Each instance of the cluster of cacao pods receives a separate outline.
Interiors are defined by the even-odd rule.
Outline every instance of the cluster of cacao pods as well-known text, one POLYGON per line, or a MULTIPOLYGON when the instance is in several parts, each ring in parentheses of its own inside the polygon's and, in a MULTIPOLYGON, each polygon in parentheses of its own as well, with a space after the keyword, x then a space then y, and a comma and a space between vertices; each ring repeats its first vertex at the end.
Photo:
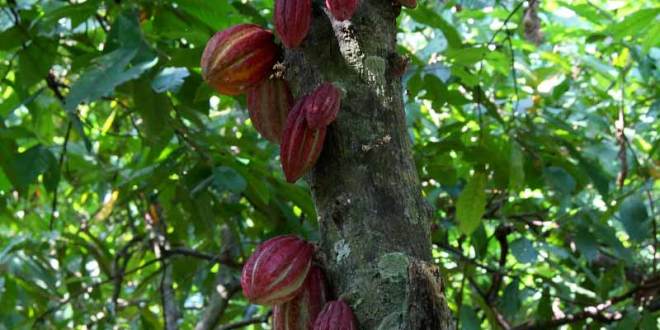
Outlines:
POLYGON ((241 284, 244 296, 252 303, 273 306, 273 330, 340 330, 344 329, 351 330, 356 329, 355 318, 350 307, 342 300, 328 301, 328 290, 323 272, 319 267, 313 264, 314 246, 310 243, 292 235, 283 235, 271 239, 259 245, 244 265, 241 276, 241 284))

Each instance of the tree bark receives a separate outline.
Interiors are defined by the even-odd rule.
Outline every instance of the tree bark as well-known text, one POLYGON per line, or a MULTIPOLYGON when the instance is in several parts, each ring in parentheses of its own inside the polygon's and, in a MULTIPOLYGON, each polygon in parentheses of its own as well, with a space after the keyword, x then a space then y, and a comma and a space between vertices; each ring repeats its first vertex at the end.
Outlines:
POLYGON ((319 217, 321 236, 321 252, 325 260, 325 268, 336 296, 345 298, 353 308, 361 329, 452 329, 453 321, 445 300, 437 268, 432 265, 430 231, 430 208, 421 196, 420 183, 412 156, 410 139, 407 133, 400 76, 402 59, 396 52, 396 19, 400 9, 387 0, 362 0, 358 11, 351 21, 337 22, 324 11, 322 1, 314 0, 314 24, 301 48, 285 51, 286 76, 297 96, 307 94, 324 81, 330 81, 344 90, 341 110, 337 119, 329 128, 323 152, 314 170, 305 178, 310 184, 319 217))

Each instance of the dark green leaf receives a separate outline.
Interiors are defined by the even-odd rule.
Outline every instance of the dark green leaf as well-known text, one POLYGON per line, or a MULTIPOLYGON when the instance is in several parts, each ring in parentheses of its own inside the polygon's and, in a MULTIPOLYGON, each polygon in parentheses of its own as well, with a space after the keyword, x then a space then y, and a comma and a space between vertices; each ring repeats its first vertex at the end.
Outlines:
POLYGON ((232 168, 224 166, 213 168, 213 181, 216 187, 221 190, 226 190, 235 193, 240 193, 244 191, 247 187, 247 183, 243 177, 237 171, 232 168))
POLYGON ((649 237, 650 230, 651 226, 646 208, 640 197, 636 196, 632 196, 625 199, 622 203, 619 210, 619 218, 629 236, 635 241, 640 242, 649 237))

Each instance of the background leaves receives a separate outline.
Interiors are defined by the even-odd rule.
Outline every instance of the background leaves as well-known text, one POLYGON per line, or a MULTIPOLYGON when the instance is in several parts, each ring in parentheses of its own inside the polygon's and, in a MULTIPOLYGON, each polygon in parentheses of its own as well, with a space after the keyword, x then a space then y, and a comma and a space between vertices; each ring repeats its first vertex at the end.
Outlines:
MULTIPOLYGON (((8 1, 0 10, 0 307, 0 328, 162 328, 161 282, 176 287, 174 300, 182 316, 181 329, 193 329, 216 299, 217 284, 227 288, 229 300, 218 321, 223 324, 247 321, 253 329, 267 328, 265 308, 247 304, 236 287, 241 264, 258 242, 287 231, 318 240, 315 210, 306 184, 286 184, 279 167, 278 148, 259 137, 248 119, 244 97, 218 96, 202 81, 198 62, 205 43, 217 30, 245 21, 272 27, 272 1, 109 1, 8 1)), ((400 52, 412 58, 403 77, 408 128, 425 197, 434 208, 433 225, 434 259, 443 270, 446 296, 460 328, 548 328, 563 325, 576 329, 589 328, 653 329, 658 327, 657 233, 659 116, 660 10, 653 1, 470 1, 421 1, 415 10, 404 9, 398 19, 400 52)))

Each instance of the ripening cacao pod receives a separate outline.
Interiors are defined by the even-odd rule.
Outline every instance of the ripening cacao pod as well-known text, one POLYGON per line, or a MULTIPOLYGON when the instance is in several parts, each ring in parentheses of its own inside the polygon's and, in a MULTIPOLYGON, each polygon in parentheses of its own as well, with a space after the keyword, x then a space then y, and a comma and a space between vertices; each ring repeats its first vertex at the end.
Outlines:
POLYGON ((305 109, 310 100, 310 96, 304 96, 293 107, 288 116, 282 138, 282 143, 280 147, 280 158, 283 170, 287 181, 292 183, 296 181, 312 168, 318 159, 322 150, 327 128, 324 126, 315 130, 309 126, 306 118, 305 109))
POLYGON ((334 121, 340 108, 341 92, 330 83, 325 82, 308 96, 308 101, 304 108, 304 110, 309 127, 318 129, 319 128, 327 126, 334 121))
POLYGON ((415 0, 398 0, 399 3, 403 6, 410 8, 416 8, 417 4, 417 1, 415 0))
POLYGON ((274 305, 283 303, 290 300, 299 293, 310 269, 314 250, 313 245, 293 235, 283 235, 271 239, 259 245, 244 265, 241 276, 241 285, 244 295, 250 302, 263 305, 274 305))
POLYGON ((208 41, 201 60, 202 77, 222 94, 229 95, 237 95, 245 92, 267 77, 270 73, 278 55, 278 48, 274 41, 273 33, 254 24, 239 24, 217 33, 208 41))
POLYGON ((349 305, 342 300, 335 300, 327 303, 319 314, 314 324, 314 330, 353 330, 357 329, 354 315, 349 305))
POLYGON ((283 44, 288 48, 295 48, 299 46, 307 35, 311 25, 312 15, 312 0, 275 0, 274 18, 275 20, 275 29, 283 44))
POLYGON ((326 6, 336 20, 341 21, 348 20, 352 17, 359 5, 359 0, 325 0, 326 6))
POLYGON ((312 266, 306 279, 302 290, 291 300, 283 304, 277 305, 273 308, 273 330, 309 330, 313 329, 315 319, 322 309, 326 302, 327 296, 327 291, 325 282, 325 278, 322 271, 319 267, 312 266))
POLYGON ((247 105, 250 118, 255 129, 266 139, 274 143, 280 143, 282 134, 288 113, 293 104, 293 97, 287 82, 283 79, 275 78, 273 79, 266 79, 256 86, 248 91, 247 96, 247 105))

